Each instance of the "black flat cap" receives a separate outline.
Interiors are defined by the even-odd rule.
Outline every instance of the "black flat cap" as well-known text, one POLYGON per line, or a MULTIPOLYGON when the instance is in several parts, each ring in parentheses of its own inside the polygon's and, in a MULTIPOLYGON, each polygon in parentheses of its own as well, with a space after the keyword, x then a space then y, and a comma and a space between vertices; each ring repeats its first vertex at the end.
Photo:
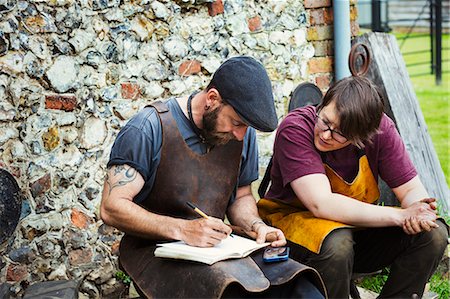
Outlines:
POLYGON ((264 66, 253 58, 246 56, 239 56, 228 59, 218 68, 214 74, 210 84, 218 90, 225 102, 232 106, 245 123, 259 131, 268 132, 274 131, 277 128, 278 120, 275 109, 271 83, 264 66))

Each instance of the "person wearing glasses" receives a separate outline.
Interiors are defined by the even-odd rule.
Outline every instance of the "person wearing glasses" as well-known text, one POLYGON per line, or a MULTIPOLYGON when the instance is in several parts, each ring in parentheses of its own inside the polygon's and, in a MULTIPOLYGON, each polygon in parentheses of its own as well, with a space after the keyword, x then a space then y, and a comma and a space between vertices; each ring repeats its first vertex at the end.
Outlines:
POLYGON ((260 243, 268 242, 274 247, 281 247, 287 243, 281 230, 268 226, 260 219, 250 185, 258 178, 258 149, 256 139, 256 130, 270 132, 276 129, 278 123, 270 79, 263 65, 254 58, 247 56, 236 56, 228 59, 217 69, 206 87, 189 95, 151 103, 128 121, 119 133, 112 147, 100 208, 100 215, 105 223, 126 233, 121 241, 119 261, 122 269, 131 277, 142 297, 159 298, 324 298, 325 289, 317 271, 290 259, 281 263, 263 264, 263 253, 258 251, 245 258, 222 261, 209 265, 180 260, 163 259, 154 256, 155 245, 166 241, 178 240, 195 247, 213 247, 229 236, 233 228, 223 222, 226 216, 235 230, 260 243), (204 212, 206 217, 199 216, 187 203, 193 204, 204 212))
POLYGON ((448 228, 444 221, 437 217, 436 200, 429 196, 421 181, 392 120, 384 112, 384 102, 375 85, 366 78, 358 77, 349 77, 336 82, 327 92, 318 107, 310 106, 295 109, 287 115, 278 128, 274 146, 271 174, 271 185, 265 197, 258 202, 259 214, 269 224, 283 231, 291 247, 291 257, 317 269, 323 278, 330 298, 349 298, 351 273, 370 273, 390 266, 390 274, 380 294, 380 298, 410 298, 415 294, 421 297, 426 283, 436 268, 447 245, 448 228), (401 208, 377 205, 379 198, 378 177, 382 178, 392 190, 401 204, 401 208))

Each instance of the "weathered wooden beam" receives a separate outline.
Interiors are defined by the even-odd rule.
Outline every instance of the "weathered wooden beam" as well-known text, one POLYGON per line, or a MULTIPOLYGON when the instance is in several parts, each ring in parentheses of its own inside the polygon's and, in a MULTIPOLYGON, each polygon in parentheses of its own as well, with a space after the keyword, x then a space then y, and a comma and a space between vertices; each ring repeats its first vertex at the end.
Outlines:
POLYGON ((395 122, 405 144, 407 150, 419 174, 420 178, 430 195, 438 199, 445 213, 449 215, 450 197, 450 192, 445 179, 444 175, 431 139, 423 116, 398 45, 394 36, 389 34, 371 32, 355 38, 353 43, 362 43, 368 46, 371 51, 372 58, 366 76, 376 83, 381 89, 387 105, 386 112, 395 122))

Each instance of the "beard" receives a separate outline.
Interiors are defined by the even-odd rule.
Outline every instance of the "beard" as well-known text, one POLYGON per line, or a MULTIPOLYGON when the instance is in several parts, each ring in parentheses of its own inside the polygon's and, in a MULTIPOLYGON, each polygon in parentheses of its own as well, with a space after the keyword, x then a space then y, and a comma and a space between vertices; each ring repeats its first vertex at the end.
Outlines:
POLYGON ((204 138, 206 143, 212 146, 216 146, 223 145, 227 143, 231 140, 236 140, 235 136, 231 133, 225 133, 217 131, 217 121, 218 115, 222 108, 223 104, 213 110, 205 112, 203 116, 203 129, 201 129, 201 133, 204 138))

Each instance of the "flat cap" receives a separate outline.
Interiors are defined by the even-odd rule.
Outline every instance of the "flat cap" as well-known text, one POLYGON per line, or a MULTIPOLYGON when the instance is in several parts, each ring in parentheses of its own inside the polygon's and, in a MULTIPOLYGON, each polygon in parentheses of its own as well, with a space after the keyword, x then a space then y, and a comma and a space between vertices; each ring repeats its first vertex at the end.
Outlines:
POLYGON ((239 56, 228 59, 218 68, 214 74, 210 84, 217 89, 225 102, 232 106, 245 123, 259 131, 268 132, 274 131, 278 125, 278 120, 275 109, 271 83, 264 66, 253 58, 248 56, 239 56))

